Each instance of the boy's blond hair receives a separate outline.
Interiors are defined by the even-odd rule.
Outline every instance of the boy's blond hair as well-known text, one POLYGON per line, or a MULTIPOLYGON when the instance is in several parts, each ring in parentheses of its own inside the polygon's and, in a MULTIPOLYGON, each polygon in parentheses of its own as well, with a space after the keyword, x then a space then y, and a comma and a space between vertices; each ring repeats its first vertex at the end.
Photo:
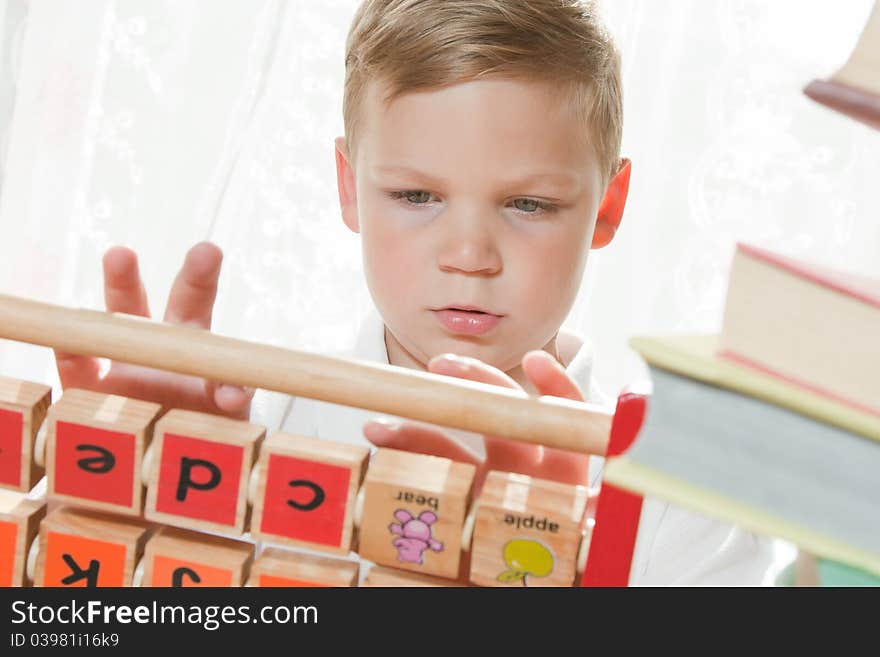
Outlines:
POLYGON ((360 108, 367 85, 372 80, 386 85, 386 104, 406 93, 431 90, 457 83, 488 77, 547 82, 561 100, 573 103, 585 123, 584 138, 592 140, 605 185, 618 169, 622 128, 622 97, 619 54, 602 25, 593 2, 578 0, 364 0, 354 17, 347 40, 343 114, 347 145, 353 164, 360 108))

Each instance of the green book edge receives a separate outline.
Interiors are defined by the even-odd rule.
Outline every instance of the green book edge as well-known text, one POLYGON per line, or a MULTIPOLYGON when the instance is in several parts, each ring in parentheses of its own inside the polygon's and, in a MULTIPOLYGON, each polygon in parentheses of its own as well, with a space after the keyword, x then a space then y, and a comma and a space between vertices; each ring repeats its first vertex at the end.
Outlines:
POLYGON ((880 576, 851 566, 847 564, 825 559, 819 559, 817 565, 819 580, 822 586, 843 586, 847 587, 860 586, 867 586, 876 587, 880 586, 880 576))
POLYGON ((840 402, 737 363, 716 356, 717 335, 679 335, 675 336, 637 336, 630 339, 629 345, 652 366, 765 401, 880 442, 880 417, 857 409, 840 402))
POLYGON ((658 497, 672 503, 739 526, 755 533, 788 541, 818 557, 846 564, 880 576, 880 555, 853 546, 719 494, 633 461, 627 456, 607 459, 603 477, 605 481, 640 494, 658 497))

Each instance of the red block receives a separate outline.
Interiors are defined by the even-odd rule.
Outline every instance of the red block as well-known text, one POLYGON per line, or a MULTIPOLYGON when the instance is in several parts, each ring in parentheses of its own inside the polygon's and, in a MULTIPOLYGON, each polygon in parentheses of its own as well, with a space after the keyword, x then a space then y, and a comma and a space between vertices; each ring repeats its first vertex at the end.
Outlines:
POLYGON ((24 421, 21 413, 0 408, 0 484, 7 485, 14 488, 22 488, 22 446, 24 421))
POLYGON ((157 422, 152 450, 145 515, 149 520, 167 525, 238 537, 245 531, 248 518, 248 482, 265 434, 265 427, 249 422, 174 408, 157 422))
POLYGON ((351 471, 347 468, 273 454, 269 458, 265 503, 270 512, 265 514, 261 526, 261 531, 298 540, 336 546, 341 542, 351 471))
POLYGON ((354 505, 369 459, 369 448, 279 432, 271 436, 264 444, 257 471, 251 532, 256 539, 272 543, 313 549, 347 555, 352 546, 354 505))
POLYGON ((133 503, 136 476, 135 465, 136 437, 132 434, 81 425, 58 420, 55 432, 54 493, 130 507, 133 503))
POLYGON ((208 521, 233 526, 235 521, 244 453, 243 447, 182 436, 168 433, 164 435, 164 444, 162 450, 156 508, 158 512, 208 521), (215 471, 207 463, 216 466, 215 471))
POLYGON ((45 455, 48 497, 56 502, 129 516, 140 516, 143 509, 144 487, 141 476, 144 453, 152 438, 153 425, 161 411, 161 405, 135 399, 83 390, 68 388, 60 399, 48 411, 45 455))
POLYGON ((0 377, 0 488, 24 492, 30 491, 43 475, 43 466, 34 459, 34 448, 35 440, 51 403, 52 389, 48 386, 23 380, 0 377))

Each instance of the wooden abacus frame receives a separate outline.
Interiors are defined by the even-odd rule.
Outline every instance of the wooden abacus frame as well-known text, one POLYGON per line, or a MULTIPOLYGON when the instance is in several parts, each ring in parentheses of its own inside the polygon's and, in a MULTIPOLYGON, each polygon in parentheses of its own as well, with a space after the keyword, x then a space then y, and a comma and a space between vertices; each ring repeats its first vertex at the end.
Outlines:
POLYGON ((459 429, 583 453, 605 455, 613 416, 599 406, 551 397, 532 398, 524 392, 397 367, 304 352, 218 335, 206 330, 158 322, 130 315, 69 308, 0 294, 0 338, 49 347, 76 355, 102 357, 231 384, 275 391, 459 429))

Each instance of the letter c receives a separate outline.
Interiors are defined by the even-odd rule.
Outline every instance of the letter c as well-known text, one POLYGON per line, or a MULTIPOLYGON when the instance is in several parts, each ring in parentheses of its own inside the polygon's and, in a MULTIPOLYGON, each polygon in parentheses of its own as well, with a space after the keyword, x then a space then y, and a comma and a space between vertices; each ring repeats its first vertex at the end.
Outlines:
POLYGON ((313 494, 312 500, 304 504, 299 503, 294 500, 287 500, 287 504, 293 508, 303 511, 309 511, 313 510, 322 504, 325 499, 325 494, 322 488, 313 482, 306 480, 293 480, 289 482, 289 486, 293 488, 302 487, 310 489, 313 494))

